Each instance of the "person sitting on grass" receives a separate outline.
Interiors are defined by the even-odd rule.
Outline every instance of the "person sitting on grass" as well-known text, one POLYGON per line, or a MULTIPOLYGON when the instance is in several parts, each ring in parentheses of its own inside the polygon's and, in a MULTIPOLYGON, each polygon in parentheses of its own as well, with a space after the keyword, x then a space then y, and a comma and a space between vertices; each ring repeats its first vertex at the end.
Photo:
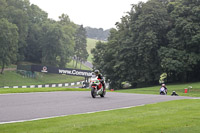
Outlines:
POLYGON ((178 95, 174 90, 171 95, 172 96, 178 96, 178 95))

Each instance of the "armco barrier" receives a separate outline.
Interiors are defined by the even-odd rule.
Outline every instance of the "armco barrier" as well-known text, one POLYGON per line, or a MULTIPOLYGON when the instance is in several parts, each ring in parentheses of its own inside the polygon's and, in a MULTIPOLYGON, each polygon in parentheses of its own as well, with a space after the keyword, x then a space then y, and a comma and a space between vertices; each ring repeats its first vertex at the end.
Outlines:
POLYGON ((65 83, 59 84, 61 83, 57 84, 50 84, 40 85, 36 85, 22 86, 6 86, 0 87, 1 88, 40 88, 55 87, 65 87, 78 85, 83 84, 84 81, 79 81, 81 82, 69 83, 65 83))

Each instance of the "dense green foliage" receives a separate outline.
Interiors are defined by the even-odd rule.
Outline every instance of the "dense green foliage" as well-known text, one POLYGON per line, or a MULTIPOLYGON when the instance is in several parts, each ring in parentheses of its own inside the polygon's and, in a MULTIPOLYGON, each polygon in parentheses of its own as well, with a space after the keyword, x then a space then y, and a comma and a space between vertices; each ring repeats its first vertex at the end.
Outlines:
POLYGON ((141 2, 132 6, 131 11, 125 16, 121 18, 121 22, 116 23, 116 29, 112 29, 110 32, 110 36, 107 43, 98 43, 93 51, 94 57, 93 61, 96 68, 101 70, 111 82, 111 88, 121 88, 121 82, 129 82, 134 87, 140 84, 152 85, 158 83, 161 73, 167 73, 167 82, 188 81, 200 81, 200 24, 199 26, 200 19, 200 0, 172 0, 174 1, 166 0, 150 0, 145 3, 141 2))
POLYGON ((75 43, 74 52, 75 50, 74 54, 74 58, 76 61, 75 69, 76 67, 77 69, 77 64, 79 60, 79 62, 83 62, 87 61, 87 59, 89 55, 86 48, 87 48, 86 32, 86 31, 83 26, 82 24, 77 30, 75 34, 75 43))
POLYGON ((197 79, 200 79, 200 45, 200 1, 196 0, 181 0, 183 1, 172 2, 168 4, 168 11, 171 17, 170 19, 171 23, 169 32, 167 34, 168 43, 165 47, 164 45, 159 51, 159 55, 163 58, 161 58, 161 66, 163 67, 164 71, 168 73, 169 76, 173 78, 173 80, 185 81, 189 81, 197 79))
MULTIPOLYGON (((0 0, 0 9, 1 31, 1 36, 0 40, 1 50, 8 54, 6 56, 0 58, 1 66, 6 65, 17 63, 23 61, 27 61, 52 66, 65 67, 66 63, 70 62, 72 56, 74 56, 75 38, 76 31, 79 26, 70 21, 69 16, 65 14, 62 14, 57 22, 48 18, 48 14, 42 10, 36 5, 30 4, 29 0, 0 0), (9 53, 13 53, 12 60, 9 53), (3 30, 7 28, 9 32, 3 30), (10 49, 2 47, 9 47, 10 44, 10 49), (15 32, 13 26, 15 26, 16 31, 15 32), (9 33, 12 32, 12 34, 9 33)), ((86 41, 86 35, 81 38, 84 38, 86 41)), ((85 40, 84 45, 87 45, 85 40)))
POLYGON ((108 37, 110 33, 110 29, 106 30, 105 30, 101 28, 98 29, 98 28, 85 27, 87 33, 87 37, 93 39, 105 41, 107 41, 108 37))
POLYGON ((0 57, 0 65, 2 65, 2 68, 1 72, 2 74, 5 66, 5 65, 9 65, 14 61, 16 61, 17 53, 16 55, 17 51, 18 34, 17 30, 18 30, 17 26, 11 23, 10 23, 5 19, 0 19, 0 54, 1 52, 0 57))

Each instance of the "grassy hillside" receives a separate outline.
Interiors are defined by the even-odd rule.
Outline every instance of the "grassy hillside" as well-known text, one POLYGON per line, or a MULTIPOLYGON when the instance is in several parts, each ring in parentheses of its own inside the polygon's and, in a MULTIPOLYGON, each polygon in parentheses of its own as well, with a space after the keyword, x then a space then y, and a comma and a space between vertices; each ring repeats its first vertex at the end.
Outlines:
POLYGON ((87 50, 89 54, 88 61, 91 62, 92 62, 92 57, 93 57, 91 53, 91 51, 94 47, 95 49, 95 46, 98 41, 98 40, 87 38, 87 50))
MULTIPOLYGON (((2 76, 0 73, 0 86, 15 86, 32 85, 46 84, 61 83, 66 83, 75 82, 79 81, 84 80, 84 77, 71 76, 67 75, 54 74, 42 73, 37 72, 36 74, 36 78, 28 78, 23 76, 19 74, 15 71, 4 71, 4 73, 2 76)), ((73 65, 73 61, 69 62, 66 67, 69 68, 74 68, 73 65)), ((85 70, 89 70, 91 69, 87 67, 83 65, 82 64, 81 69, 85 70)), ((32 63, 27 62, 23 62, 20 64, 27 65, 31 65, 32 63)), ((14 65, 12 65, 7 68, 15 68, 18 66, 14 65)), ((80 65, 78 62, 78 68, 76 69, 80 69, 80 65)))
POLYGON ((16 73, 16 71, 5 71, 3 75, 0 74, 0 86, 15 86, 32 85, 46 84, 59 83, 67 83, 79 81, 84 80, 84 77, 70 76, 67 75, 51 74, 37 73, 36 76, 37 74, 36 78, 28 78, 16 73))

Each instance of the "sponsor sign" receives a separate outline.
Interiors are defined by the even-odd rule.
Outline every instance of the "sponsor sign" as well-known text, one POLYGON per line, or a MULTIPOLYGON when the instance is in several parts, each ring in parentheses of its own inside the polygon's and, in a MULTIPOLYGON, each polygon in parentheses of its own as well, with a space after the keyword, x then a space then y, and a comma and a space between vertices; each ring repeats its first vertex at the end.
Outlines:
POLYGON ((92 76, 92 72, 88 72, 80 70, 74 70, 76 69, 72 70, 69 70, 59 69, 59 74, 64 74, 71 75, 78 76, 91 77, 92 76))
POLYGON ((92 75, 92 71, 84 70, 77 69, 63 68, 59 68, 46 66, 32 65, 31 67, 31 71, 41 72, 48 73, 63 74, 76 76, 91 77, 92 75))
POLYGON ((47 67, 45 66, 43 66, 43 70, 42 68, 41 72, 48 72, 47 69, 47 67))

